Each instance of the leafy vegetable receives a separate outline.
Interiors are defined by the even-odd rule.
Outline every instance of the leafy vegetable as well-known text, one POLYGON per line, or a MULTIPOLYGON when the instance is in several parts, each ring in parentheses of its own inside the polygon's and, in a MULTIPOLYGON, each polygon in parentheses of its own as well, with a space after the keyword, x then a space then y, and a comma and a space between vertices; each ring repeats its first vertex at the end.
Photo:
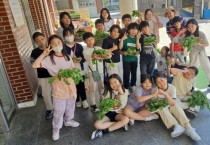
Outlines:
POLYGON ((54 80, 58 78, 59 80, 63 80, 66 85, 70 85, 69 81, 68 83, 68 78, 72 78, 74 80, 75 84, 77 84, 81 81, 83 81, 83 78, 81 74, 79 69, 73 68, 75 69, 68 69, 59 71, 58 75, 50 78, 48 82, 48 83, 52 84, 54 80))
POLYGON ((188 105, 191 107, 200 106, 201 110, 202 108, 203 110, 206 105, 207 107, 210 111, 210 105, 207 97, 206 94, 205 94, 199 90, 195 91, 194 91, 191 96, 191 97, 187 99, 188 105))
POLYGON ((100 46, 100 43, 102 43, 103 39, 107 38, 109 35, 109 34, 103 31, 97 30, 96 29, 95 38, 95 44, 93 45, 98 46, 100 46))
POLYGON ((140 15, 138 10, 133 10, 132 13, 132 17, 139 17, 140 15))
POLYGON ((83 35, 86 31, 83 29, 79 29, 75 34, 76 36, 80 37, 84 36, 83 35))
POLYGON ((121 104, 121 101, 118 99, 117 99, 106 98, 102 100, 99 105, 100 113, 99 111, 99 115, 98 117, 100 121, 105 115, 105 114, 111 110, 115 110, 119 108, 121 104))
POLYGON ((139 54, 139 51, 136 50, 136 48, 128 48, 127 53, 127 55, 133 55, 134 56, 139 54))
POLYGON ((157 42, 157 40, 155 36, 149 36, 145 38, 144 41, 144 46, 149 46, 156 42, 157 42))
POLYGON ((149 102, 147 107, 148 109, 148 110, 152 111, 152 112, 160 109, 160 110, 167 106, 168 105, 168 101, 165 99, 161 99, 161 100, 157 98, 155 99, 154 99, 150 102, 149 102))
POLYGON ((190 36, 183 38, 178 41, 180 41, 180 45, 184 47, 187 47, 187 50, 188 52, 191 51, 193 45, 197 43, 198 43, 198 38, 197 38, 194 36, 190 36))
MULTIPOLYGON (((105 59, 109 59, 110 58, 111 66, 114 67, 114 64, 111 59, 110 56, 112 54, 108 53, 108 50, 104 49, 96 49, 98 50, 95 49, 92 54, 93 54, 97 55, 100 59, 97 61, 102 62, 104 58, 105 59)), ((93 65, 94 64, 96 64, 96 60, 94 57, 92 60, 93 65)))

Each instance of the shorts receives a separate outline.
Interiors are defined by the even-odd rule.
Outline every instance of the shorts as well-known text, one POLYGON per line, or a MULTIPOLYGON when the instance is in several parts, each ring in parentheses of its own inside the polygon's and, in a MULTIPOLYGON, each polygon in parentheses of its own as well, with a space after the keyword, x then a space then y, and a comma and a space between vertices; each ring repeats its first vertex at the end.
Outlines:
POLYGON ((109 112, 104 115, 107 116, 110 120, 111 122, 115 122, 115 120, 116 122, 115 117, 119 114, 113 111, 109 111, 109 112))

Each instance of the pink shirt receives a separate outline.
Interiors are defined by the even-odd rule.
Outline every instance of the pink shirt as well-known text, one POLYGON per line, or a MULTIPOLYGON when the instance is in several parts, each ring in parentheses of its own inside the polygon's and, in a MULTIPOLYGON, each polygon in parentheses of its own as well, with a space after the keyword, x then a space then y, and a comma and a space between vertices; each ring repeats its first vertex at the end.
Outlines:
MULTIPOLYGON (((52 63, 50 57, 50 56, 45 57, 41 62, 41 67, 46 68, 50 74, 52 76, 56 76, 60 70, 71 69, 71 68, 75 68, 74 64, 71 57, 70 56, 70 61, 66 60, 65 57, 61 56, 58 56, 54 55, 53 57, 55 64, 52 63)), ((68 80, 70 84, 71 85, 66 85, 64 82, 57 79, 52 83, 52 96, 59 99, 72 99, 72 98, 76 99, 76 87, 74 82, 70 77, 68 80)))

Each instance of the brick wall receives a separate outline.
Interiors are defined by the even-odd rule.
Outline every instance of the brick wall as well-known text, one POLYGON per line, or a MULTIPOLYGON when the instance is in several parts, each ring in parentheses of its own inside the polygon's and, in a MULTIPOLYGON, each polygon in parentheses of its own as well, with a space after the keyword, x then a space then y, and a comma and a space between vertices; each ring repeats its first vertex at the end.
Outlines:
POLYGON ((54 26, 54 24, 58 23, 56 20, 56 14, 58 18, 58 13, 56 7, 55 6, 55 2, 52 0, 47 0, 47 3, 49 11, 50 16, 52 23, 52 25, 54 29, 54 32, 56 30, 54 26))
POLYGON ((15 25, 14 21, 9 5, 8 0, 0 0, 0 50, 2 54, 4 63, 9 77, 9 80, 11 84, 16 100, 18 103, 22 102, 31 101, 36 92, 37 85, 37 81, 36 76, 33 70, 29 61, 30 54, 33 48, 33 47, 28 29, 26 22, 24 25, 23 25, 17 28, 15 25))

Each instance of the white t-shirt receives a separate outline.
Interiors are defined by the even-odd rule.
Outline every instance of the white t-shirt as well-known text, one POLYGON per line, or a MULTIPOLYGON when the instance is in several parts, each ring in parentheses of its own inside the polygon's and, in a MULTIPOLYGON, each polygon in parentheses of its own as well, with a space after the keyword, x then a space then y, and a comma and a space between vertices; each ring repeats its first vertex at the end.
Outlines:
POLYGON ((157 68, 160 73, 161 70, 161 72, 165 70, 166 70, 166 68, 167 66, 165 57, 162 57, 159 53, 156 59, 157 64, 157 68))
POLYGON ((105 31, 109 31, 111 27, 114 23, 114 20, 112 19, 108 20, 110 21, 104 22, 105 30, 105 31))
MULTIPOLYGON (((176 94, 176 89, 174 85, 170 84, 168 84, 168 87, 166 91, 165 91, 168 95, 174 99, 176 99, 177 95, 176 94)), ((157 97, 161 98, 165 98, 165 96, 161 94, 158 94, 157 97)), ((157 88, 157 87, 153 89, 154 90, 158 89, 157 88)))

